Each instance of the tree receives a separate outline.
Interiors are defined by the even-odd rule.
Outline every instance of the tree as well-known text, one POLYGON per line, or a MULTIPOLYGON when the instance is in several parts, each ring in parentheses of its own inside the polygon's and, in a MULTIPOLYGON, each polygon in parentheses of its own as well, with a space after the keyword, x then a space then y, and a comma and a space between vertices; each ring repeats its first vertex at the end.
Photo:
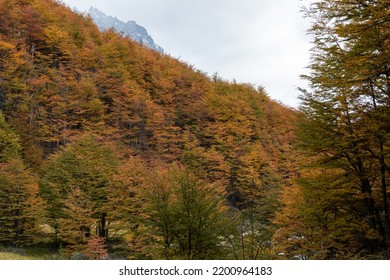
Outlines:
POLYGON ((213 186, 205 183, 198 179, 189 171, 183 168, 173 167, 167 175, 163 176, 158 176, 152 183, 150 216, 152 225, 156 228, 156 235, 161 238, 163 250, 163 256, 166 258, 209 259, 221 256, 223 247, 221 243, 222 236, 226 235, 227 219, 225 206, 221 196, 217 194, 213 186))
MULTIPOLYGON (((151 174, 145 166, 166 166, 177 160, 204 181, 193 187, 200 192, 200 185, 218 185, 218 195, 227 196, 229 205, 244 210, 252 207, 256 215, 255 224, 269 223, 275 213, 277 193, 287 176, 291 176, 289 152, 294 112, 270 100, 261 88, 257 89, 250 85, 224 81, 216 77, 213 81, 206 74, 183 62, 147 49, 112 31, 100 32, 91 19, 80 13, 74 13, 57 0, 0 0, 0 108, 15 132, 21 137, 20 152, 26 164, 41 175, 40 192, 45 199, 46 223, 55 228, 58 242, 75 247, 87 245, 88 240, 96 234, 105 239, 108 245, 129 244, 142 257, 156 252, 156 245, 143 252, 141 247, 149 241, 150 233, 144 234, 146 226, 143 220, 146 215, 144 189, 151 174), (109 142, 122 152, 121 162, 116 162, 105 148, 109 142), (87 141, 85 135, 93 131, 95 140, 87 141)), ((170 198, 179 197, 172 175, 166 177, 170 198)), ((180 243, 185 247, 184 239, 173 236, 176 245, 180 243)), ((169 204, 169 213, 183 211, 169 204)), ((206 205, 217 197, 209 191, 210 202, 200 201, 206 205)), ((178 249, 171 254, 183 258, 183 253, 178 249)), ((209 258, 204 251, 201 256, 191 249, 198 258, 209 258)), ((12 140, 3 147, 12 147, 12 140)), ((210 257, 218 254, 213 250, 210 257)))
POLYGON ((0 162, 3 163, 19 157, 20 155, 21 146, 20 145, 20 141, 18 135, 12 131, 12 130, 5 120, 5 119, 1 111, 0 112, 0 162))
POLYGON ((108 210, 111 218, 110 230, 113 236, 126 245, 127 249, 130 249, 131 258, 138 257, 145 258, 145 247, 148 247, 144 243, 148 236, 145 226, 145 221, 147 216, 146 207, 147 202, 145 195, 148 189, 148 183, 151 173, 142 160, 136 157, 132 157, 124 161, 119 168, 118 172, 114 175, 109 186, 108 201, 109 206, 108 210), (131 240, 130 244, 125 241, 131 240))
POLYGON ((224 237, 224 241, 230 250, 229 259, 246 260, 251 260, 268 259, 272 258, 270 245, 271 243, 271 238, 273 230, 270 229, 270 224, 263 223, 262 219, 265 215, 259 212, 255 205, 250 205, 245 209, 238 211, 232 215, 230 224, 231 226, 231 234, 224 237))
POLYGON ((31 244, 36 241, 38 230, 38 223, 40 216, 41 199, 37 196, 39 192, 37 176, 25 167, 22 161, 16 159, 0 165, 0 243, 7 245, 11 245, 18 246, 27 244, 31 244))
MULTIPOLYGON (((307 204, 303 210, 306 216, 323 215, 327 217, 323 226, 329 229, 322 233, 322 238, 332 238, 332 245, 323 245, 327 258, 342 258, 337 252, 347 242, 355 244, 349 254, 375 254, 388 250, 390 243, 390 225, 388 188, 390 172, 389 163, 390 72, 388 67, 390 59, 389 48, 390 22, 388 1, 337 1, 323 0, 314 2, 306 11, 307 16, 315 20, 310 32, 314 37, 314 47, 312 51, 311 73, 305 77, 309 82, 311 90, 302 90, 302 103, 301 110, 303 114, 299 130, 299 145, 314 162, 313 173, 305 173, 313 182, 302 182, 303 192, 307 204), (330 237, 335 235, 334 226, 342 233, 337 237, 330 237), (318 192, 312 192, 313 186, 318 192), (327 192, 322 191, 329 188, 327 192)), ((314 231, 306 237, 309 239, 320 232, 314 231)), ((310 217, 306 222, 311 226, 313 221, 310 217)))
POLYGON ((94 236, 89 239, 88 238, 87 245, 85 251, 85 256, 89 258, 89 259, 98 260, 105 259, 108 257, 108 253, 106 249, 105 240, 105 238, 97 236, 94 236))
POLYGON ((26 244, 30 244, 35 240, 37 235, 38 221, 40 217, 39 210, 41 206, 41 201, 39 197, 38 178, 31 170, 27 168, 20 157, 20 149, 19 138, 11 129, 5 121, 3 116, 0 112, 0 244, 18 246, 26 244))
POLYGON ((42 196, 46 201, 47 206, 46 211, 49 222, 56 230, 56 234, 60 234, 60 239, 66 244, 83 244, 90 235, 95 234, 101 237, 107 238, 109 233, 109 223, 110 213, 108 213, 108 190, 113 174, 117 171, 118 160, 114 152, 108 147, 100 143, 91 134, 80 138, 67 146, 61 151, 51 157, 44 169, 44 174, 40 182, 42 196))

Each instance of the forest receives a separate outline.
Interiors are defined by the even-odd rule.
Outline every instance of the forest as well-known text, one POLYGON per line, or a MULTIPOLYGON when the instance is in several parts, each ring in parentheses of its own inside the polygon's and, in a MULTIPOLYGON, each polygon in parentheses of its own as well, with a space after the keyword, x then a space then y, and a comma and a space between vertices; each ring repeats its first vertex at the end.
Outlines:
POLYGON ((0 258, 65 259, 202 259, 231 259, 244 260, 267 259, 390 259, 389 179, 390 175, 390 3, 386 0, 315 0, 301 12, 312 23, 308 34, 313 38, 309 74, 303 76, 309 87, 300 89, 300 109, 289 108, 271 99, 264 88, 225 80, 217 75, 210 76, 183 61, 149 49, 111 30, 101 32, 88 16, 71 10, 58 0, 0 0, 0 258))

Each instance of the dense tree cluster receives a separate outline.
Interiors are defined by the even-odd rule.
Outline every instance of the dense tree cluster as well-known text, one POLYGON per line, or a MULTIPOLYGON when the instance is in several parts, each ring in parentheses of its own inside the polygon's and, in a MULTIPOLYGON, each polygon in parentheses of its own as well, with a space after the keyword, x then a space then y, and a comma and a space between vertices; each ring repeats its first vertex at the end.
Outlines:
POLYGON ((41 200, 38 196, 39 191, 38 182, 38 177, 26 165, 20 156, 20 140, 5 121, 3 116, 0 112, 0 207, 0 243, 7 245, 20 245, 27 244, 34 241, 38 229, 36 223, 40 215, 41 200))
POLYGON ((32 246, 51 247, 62 258, 199 259, 231 258, 242 259, 285 258, 316 259, 389 258, 390 232, 389 194, 390 174, 389 152, 390 112, 390 4, 385 0, 346 1, 316 0, 304 12, 314 22, 310 31, 314 42, 308 76, 309 88, 302 90, 300 111, 294 111, 271 100, 262 88, 225 81, 216 75, 210 77, 191 66, 169 56, 150 50, 110 30, 101 33, 87 16, 72 11, 57 0, 0 0, 0 246, 27 247, 32 246))
POLYGON ((0 125, 0 201, 1 205, 0 246, 27 246, 37 244, 56 246, 64 257, 115 258, 260 258, 260 253, 268 250, 273 229, 272 220, 278 206, 278 195, 283 185, 290 184, 293 174, 293 160, 289 155, 296 113, 269 99, 262 88, 256 89, 250 85, 227 82, 216 76, 210 77, 186 63, 143 47, 113 31, 100 32, 88 17, 71 11, 59 1, 30 1, 0 0, 0 109, 3 116, 0 125), (267 228, 267 234, 259 233, 259 228, 267 228), (241 255, 237 250, 250 252, 241 255))

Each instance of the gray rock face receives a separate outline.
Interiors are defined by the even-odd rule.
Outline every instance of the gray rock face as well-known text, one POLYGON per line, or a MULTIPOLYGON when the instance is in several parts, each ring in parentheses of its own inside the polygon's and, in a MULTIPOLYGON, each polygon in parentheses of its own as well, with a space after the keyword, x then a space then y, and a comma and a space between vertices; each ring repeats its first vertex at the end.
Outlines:
POLYGON ((119 33, 129 37, 135 41, 152 49, 161 53, 165 53, 164 52, 163 48, 156 44, 145 28, 139 25, 134 21, 129 21, 126 23, 120 20, 115 17, 109 16, 105 14, 101 11, 96 8, 91 7, 88 12, 88 13, 99 28, 99 29, 103 31, 112 28, 119 33))

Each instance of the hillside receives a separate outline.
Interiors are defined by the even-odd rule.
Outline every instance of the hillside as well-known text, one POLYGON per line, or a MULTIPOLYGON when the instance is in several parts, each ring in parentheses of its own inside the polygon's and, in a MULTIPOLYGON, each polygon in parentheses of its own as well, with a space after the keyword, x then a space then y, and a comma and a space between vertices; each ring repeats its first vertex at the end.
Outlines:
POLYGON ((295 162, 291 145, 297 113, 270 99, 262 88, 226 81, 217 76, 209 77, 192 66, 142 46, 112 31, 101 32, 91 20, 54 1, 38 0, 30 1, 0 0, 0 110, 4 117, 1 121, 0 153, 2 193, 7 192, 9 200, 0 202, 6 206, 0 213, 5 219, 4 225, 14 219, 7 207, 12 205, 20 208, 18 228, 15 232, 5 226, 0 229, 0 243, 5 246, 24 245, 34 243, 61 246, 64 256, 71 256, 78 252, 91 258, 104 258, 106 254, 88 255, 96 246, 106 253, 106 247, 111 258, 245 258, 249 256, 237 256, 234 245, 221 248, 216 231, 212 232, 211 227, 224 221, 225 233, 219 232, 219 237, 240 227, 242 231, 233 234, 237 240, 228 240, 233 245, 241 236, 253 237, 245 249, 252 253, 251 258, 272 257, 269 246, 262 247, 256 256, 252 247, 268 243, 275 229, 271 222, 279 206, 279 194, 283 187, 290 185, 295 173, 295 162), (180 220, 180 201, 202 216, 207 226, 193 225, 182 234, 180 220), (204 239, 192 240, 187 233, 192 231, 204 239), (165 232, 169 229, 177 228, 177 232, 165 232), (17 179, 19 190, 13 188, 17 179), (171 244, 182 244, 175 249, 171 244))
POLYGON ((386 1, 342 1, 317 0, 304 9, 305 15, 313 21, 309 34, 314 37, 308 74, 304 76, 310 87, 301 90, 299 111, 292 110, 270 99, 263 88, 224 80, 216 75, 210 77, 188 64, 148 48, 111 30, 101 32, 90 17, 76 13, 55 0, 0 0, 0 258, 55 259, 390 259, 390 198, 390 143, 389 6, 386 1))

